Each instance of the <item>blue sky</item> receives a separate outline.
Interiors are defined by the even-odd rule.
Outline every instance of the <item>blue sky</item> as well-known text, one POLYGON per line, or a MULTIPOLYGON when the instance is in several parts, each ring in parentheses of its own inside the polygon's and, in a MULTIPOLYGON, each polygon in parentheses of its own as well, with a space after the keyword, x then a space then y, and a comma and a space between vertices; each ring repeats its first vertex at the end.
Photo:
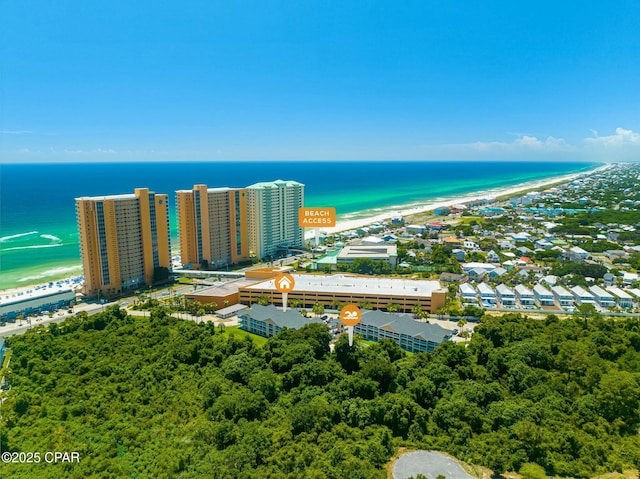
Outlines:
POLYGON ((5 162, 224 160, 640 160, 640 3, 634 0, 605 2, 511 1, 335 1, 331 0, 251 1, 57 1, 0 1, 0 154, 5 162))

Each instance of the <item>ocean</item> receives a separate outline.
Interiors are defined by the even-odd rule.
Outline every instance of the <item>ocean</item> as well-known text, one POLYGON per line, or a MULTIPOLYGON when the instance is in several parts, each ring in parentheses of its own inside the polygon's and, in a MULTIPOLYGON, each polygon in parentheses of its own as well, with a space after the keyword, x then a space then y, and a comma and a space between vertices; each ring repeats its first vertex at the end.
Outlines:
MULTIPOLYGON (((243 187, 258 182, 278 179, 295 180, 305 184, 305 206, 335 207, 340 219, 354 219, 417 206, 424 202, 444 199, 472 192, 499 188, 567 174, 588 171, 600 164, 567 162, 339 162, 168 162, 159 163, 23 164, 5 164, 0 166, 0 290, 44 282, 82 274, 74 202, 75 197, 132 193, 135 187, 146 187, 158 193, 166 193, 173 197, 175 190, 191 188, 195 184, 205 183, 210 187, 243 187)), ((171 201, 172 248, 178 248, 175 202, 171 201)))

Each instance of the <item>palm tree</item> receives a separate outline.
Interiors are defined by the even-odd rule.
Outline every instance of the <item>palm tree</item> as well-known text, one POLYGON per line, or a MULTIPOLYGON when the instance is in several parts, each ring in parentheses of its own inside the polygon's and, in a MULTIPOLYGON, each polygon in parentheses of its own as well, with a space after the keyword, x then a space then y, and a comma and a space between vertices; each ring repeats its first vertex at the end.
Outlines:
POLYGON ((322 314, 323 314, 325 309, 323 304, 319 302, 315 302, 312 309, 313 313, 317 316, 316 317, 322 314))

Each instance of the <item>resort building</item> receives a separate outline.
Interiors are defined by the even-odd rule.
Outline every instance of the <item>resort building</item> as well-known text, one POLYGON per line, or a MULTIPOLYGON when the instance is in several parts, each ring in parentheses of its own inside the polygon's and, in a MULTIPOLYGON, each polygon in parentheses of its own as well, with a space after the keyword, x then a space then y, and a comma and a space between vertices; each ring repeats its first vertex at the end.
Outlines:
POLYGON ((300 249, 304 247, 303 229, 298 226, 298 209, 304 206, 304 185, 294 181, 275 180, 277 181, 257 183, 247 187, 249 230, 249 240, 250 254, 262 259, 271 259, 278 253, 293 249, 300 249))
POLYGON ((614 296, 614 297, 618 306, 623 309, 629 309, 633 308, 633 299, 631 295, 617 287, 610 287, 606 289, 614 296))
POLYGON ((433 351, 438 345, 452 337, 452 331, 445 329, 438 325, 415 321, 408 315, 388 313, 377 311, 368 310, 362 312, 362 320, 354 328, 354 334, 360 334, 367 340, 378 341, 382 339, 390 339, 394 341, 402 348, 410 352, 418 352, 433 351))
POLYGON ((345 246, 338 254, 336 258, 337 264, 349 264, 358 259, 370 259, 374 261, 382 261, 388 263, 391 268, 395 269, 397 265, 397 245, 390 245, 368 246, 364 245, 362 246, 345 246))
POLYGON ((250 309, 245 310, 238 315, 240 329, 268 338, 276 335, 281 329, 286 328, 295 330, 301 328, 307 324, 317 323, 324 324, 319 318, 307 318, 303 316, 297 311, 293 309, 289 309, 285 312, 278 309, 272 304, 264 306, 256 304, 253 304, 250 309))
POLYGON ((192 190, 176 190, 176 199, 180 240, 181 264, 214 268, 219 268, 249 260, 248 213, 247 204, 247 190, 242 188, 208 188, 204 184, 194 186, 192 190))
POLYGON ((512 289, 504 284, 499 284, 496 289, 497 296, 500 303, 503 307, 515 306, 515 295, 512 289))
MULTIPOLYGON (((447 289, 442 289, 438 280, 417 280, 377 276, 367 276, 348 274, 320 275, 292 274, 295 282, 295 288, 287 294, 290 305, 294 300, 300 307, 311 308, 318 301, 326 307, 338 308, 341 303, 365 304, 372 309, 386 309, 391 304, 397 305, 400 312, 411 312, 414 306, 419 306, 424 311, 434 313, 445 304, 447 289)), ((256 302, 259 297, 266 297, 273 304, 282 305, 282 294, 275 290, 274 278, 262 282, 239 288, 239 302, 250 305, 256 302)))
POLYGON ((571 307, 574 303, 574 296, 568 290, 561 286, 552 286, 551 290, 556 301, 559 306, 564 307, 571 307))
POLYGON ((553 294, 546 288, 540 284, 536 284, 533 289, 533 292, 536 300, 540 306, 554 306, 555 303, 553 294))
POLYGON ((156 194, 145 188, 137 188, 133 194, 76 198, 77 219, 84 276, 84 293, 89 296, 101 295, 110 296, 137 289, 143 285, 153 284, 155 272, 160 268, 171 269, 168 203, 166 194, 156 194))

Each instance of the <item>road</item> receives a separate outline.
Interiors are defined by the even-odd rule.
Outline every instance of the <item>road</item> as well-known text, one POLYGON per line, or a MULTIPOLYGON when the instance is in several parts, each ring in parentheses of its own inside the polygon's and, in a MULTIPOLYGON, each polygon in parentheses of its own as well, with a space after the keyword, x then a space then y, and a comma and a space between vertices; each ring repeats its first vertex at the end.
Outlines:
POLYGON ((439 474, 449 479, 476 479, 466 473, 459 463, 444 454, 434 451, 415 451, 404 454, 397 459, 393 466, 393 475, 394 479, 406 479, 412 476, 415 477, 419 474, 423 474, 429 479, 436 479, 439 474))

